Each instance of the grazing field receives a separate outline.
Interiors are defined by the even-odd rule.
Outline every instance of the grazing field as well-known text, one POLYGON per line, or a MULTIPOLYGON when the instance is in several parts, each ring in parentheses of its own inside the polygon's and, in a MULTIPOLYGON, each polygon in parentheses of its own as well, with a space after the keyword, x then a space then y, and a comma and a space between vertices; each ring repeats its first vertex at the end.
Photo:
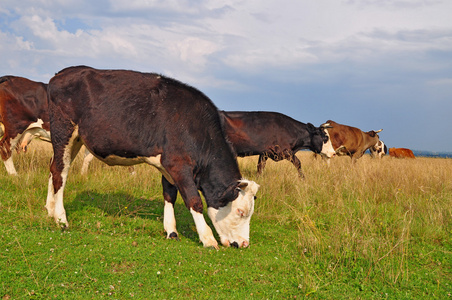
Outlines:
POLYGON ((0 165, 0 299, 154 299, 298 299, 302 298, 325 299, 452 299, 452 159, 420 158, 413 160, 399 160, 386 157, 379 161, 365 156, 352 166, 348 157, 333 159, 329 167, 322 161, 314 159, 311 152, 298 152, 307 180, 300 180, 294 167, 288 162, 268 162, 262 177, 256 178, 257 157, 238 159, 243 175, 261 185, 251 226, 250 247, 246 249, 222 248, 218 250, 203 248, 199 242, 192 217, 179 197, 176 206, 177 226, 181 237, 179 241, 167 240, 163 230, 163 205, 159 173, 151 166, 137 165, 133 174, 126 167, 110 167, 94 160, 87 176, 80 176, 81 158, 77 158, 72 167, 65 192, 65 205, 70 227, 63 231, 47 217, 44 207, 47 191, 49 161, 51 157, 50 145, 34 141, 25 155, 15 155, 18 177, 10 177, 0 165))

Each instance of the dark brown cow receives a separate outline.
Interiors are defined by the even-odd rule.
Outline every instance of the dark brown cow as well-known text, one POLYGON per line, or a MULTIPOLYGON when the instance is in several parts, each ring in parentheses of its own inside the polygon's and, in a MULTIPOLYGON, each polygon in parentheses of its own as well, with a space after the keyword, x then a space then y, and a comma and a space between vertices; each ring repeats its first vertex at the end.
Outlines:
POLYGON ((412 150, 405 148, 391 148, 390 147, 389 152, 390 157, 401 158, 415 158, 414 154, 413 154, 412 150))
POLYGON ((7 172, 12 175, 17 175, 12 158, 12 151, 16 148, 18 152, 26 150, 26 146, 30 143, 33 138, 37 137, 43 140, 50 141, 48 110, 47 105, 47 87, 44 83, 32 81, 26 78, 11 76, 0 77, 0 136, 2 136, 0 143, 0 151, 1 157, 4 162, 7 172))
POLYGON ((274 112, 230 112, 220 111, 220 115, 223 115, 224 128, 227 138, 232 144, 237 156, 242 157, 254 155, 259 155, 257 170, 258 174, 261 174, 265 166, 267 158, 270 158, 275 161, 279 161, 286 159, 293 163, 297 170, 300 177, 304 177, 299 159, 295 155, 296 152, 303 149, 308 149, 316 153, 321 153, 329 157, 335 155, 335 151, 332 147, 331 142, 324 130, 328 124, 324 124, 320 127, 316 127, 310 123, 306 124, 295 120, 283 114, 274 112))
POLYGON ((332 128, 327 128, 333 147, 338 155, 346 155, 350 156, 353 162, 362 157, 366 150, 370 148, 376 149, 376 147, 379 141, 379 137, 377 133, 383 130, 364 132, 357 128, 337 123, 331 120, 326 121, 332 128))
MULTIPOLYGON (((12 159, 12 153, 15 148, 19 152, 26 152, 27 146, 34 138, 38 138, 44 141, 50 142, 51 135, 49 130, 50 126, 48 113, 47 96, 47 85, 43 83, 32 81, 23 77, 9 76, 0 77, 0 153, 7 171, 11 175, 18 175, 12 159)), ((89 163, 93 157, 89 152, 85 151, 85 156, 82 171, 86 173, 89 163)))
POLYGON ((222 244, 226 246, 246 247, 249 243, 249 223, 254 210, 254 198, 259 186, 255 182, 242 179, 232 148, 225 138, 217 108, 205 95, 196 89, 172 79, 157 74, 118 70, 99 70, 81 66, 64 69, 49 81, 49 110, 54 156, 50 169, 49 189, 46 206, 49 215, 59 223, 68 226, 63 200, 63 191, 71 162, 82 145, 86 146, 96 157, 110 165, 129 165, 145 163, 155 166, 162 174, 163 193, 165 201, 164 216, 164 227, 168 238, 177 238, 176 222, 174 216, 174 206, 178 190, 192 215, 201 241, 206 246, 219 247, 203 216, 203 204, 198 189, 203 193, 208 209, 208 214, 220 237, 222 244))

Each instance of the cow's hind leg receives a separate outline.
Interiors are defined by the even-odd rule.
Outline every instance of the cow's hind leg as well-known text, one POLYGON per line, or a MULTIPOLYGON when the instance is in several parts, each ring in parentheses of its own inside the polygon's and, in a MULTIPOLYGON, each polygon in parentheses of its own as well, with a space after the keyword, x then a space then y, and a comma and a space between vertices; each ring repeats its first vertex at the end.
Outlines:
POLYGON ((164 207, 164 229, 167 233, 167 239, 178 239, 178 234, 176 228, 176 223, 174 211, 174 207, 177 197, 177 187, 169 182, 163 175, 162 177, 163 195, 165 204, 164 207))
POLYGON ((72 128, 72 133, 65 139, 58 138, 56 142, 53 143, 54 155, 50 167, 50 173, 46 206, 49 216, 54 218, 57 223, 64 227, 68 227, 68 223, 63 201, 63 194, 70 166, 73 160, 76 156, 82 145, 82 142, 79 137, 77 128, 72 128))
POLYGON ((6 170, 9 175, 17 175, 17 172, 14 165, 12 157, 12 151, 20 138, 20 135, 13 139, 9 139, 6 135, 1 138, 0 143, 0 154, 5 166, 6 170))

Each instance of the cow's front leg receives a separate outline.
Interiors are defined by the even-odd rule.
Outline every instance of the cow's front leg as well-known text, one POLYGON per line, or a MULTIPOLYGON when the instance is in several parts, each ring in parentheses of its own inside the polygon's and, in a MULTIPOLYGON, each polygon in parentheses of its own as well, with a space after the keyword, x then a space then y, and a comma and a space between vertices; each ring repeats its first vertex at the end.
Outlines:
POLYGON ((168 180, 162 175, 163 196, 165 204, 164 207, 164 230, 166 231, 168 239, 178 239, 178 234, 176 228, 176 223, 174 211, 174 205, 176 201, 177 197, 177 187, 168 182, 168 180))
POLYGON ((172 176, 172 178, 179 178, 176 181, 177 186, 186 206, 190 211, 193 217, 199 237, 205 248, 206 247, 213 247, 218 250, 218 244, 214 237, 211 229, 206 222, 203 215, 203 203, 196 186, 193 180, 193 172, 188 171, 185 176, 181 173, 177 174, 180 176, 172 176))
MULTIPOLYGON (((218 244, 213 235, 213 233, 211 229, 206 222, 203 215, 202 210, 200 211, 202 212, 197 211, 193 208, 190 208, 190 211, 193 217, 199 237, 205 248, 206 247, 212 247, 216 249, 219 249, 218 244)), ((198 199, 201 201, 201 198, 198 199)))
POLYGON ((305 177, 302 171, 301 167, 301 163, 299 159, 298 159, 294 153, 290 153, 292 154, 289 154, 289 160, 290 160, 297 170, 300 178, 302 179, 306 178, 305 177))
POLYGON ((268 154, 265 153, 260 155, 259 156, 257 168, 257 174, 260 175, 262 174, 264 167, 265 169, 266 162, 268 158, 268 154))

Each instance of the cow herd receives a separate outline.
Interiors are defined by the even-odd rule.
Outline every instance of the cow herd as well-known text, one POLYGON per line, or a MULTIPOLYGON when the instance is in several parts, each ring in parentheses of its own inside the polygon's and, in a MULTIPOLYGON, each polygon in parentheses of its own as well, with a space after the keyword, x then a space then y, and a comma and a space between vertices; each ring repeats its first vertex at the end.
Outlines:
MULTIPOLYGON (((263 112, 219 111, 210 99, 200 91, 177 80, 153 73, 145 73, 123 70, 100 70, 84 66, 66 68, 59 72, 46 84, 14 76, 0 77, 0 153, 7 172, 12 175, 17 175, 12 159, 12 151, 26 151, 27 145, 35 138, 51 142, 53 149, 46 204, 48 215, 65 228, 68 224, 63 202, 63 194, 70 166, 82 146, 86 147, 83 168, 84 173, 93 156, 110 165, 131 165, 146 163, 155 167, 162 173, 164 208, 164 227, 168 238, 178 239, 174 209, 178 191, 193 217, 199 237, 204 246, 218 248, 218 244, 203 216, 203 204, 199 191, 203 194, 207 207, 207 212, 224 246, 245 247, 249 245, 249 226, 259 185, 253 181, 243 179, 235 157, 259 155, 257 170, 261 174, 268 158, 277 161, 286 159, 293 163, 300 177, 304 177, 299 159, 294 155, 298 151, 306 148, 327 159, 337 155, 349 155, 354 163, 369 149, 372 156, 381 158, 388 150, 377 134, 382 130, 363 132, 358 128, 339 124, 330 120, 317 127, 310 123, 302 123, 277 112, 263 112)), ((399 158, 410 154, 408 149, 391 149, 389 153, 399 158)))

